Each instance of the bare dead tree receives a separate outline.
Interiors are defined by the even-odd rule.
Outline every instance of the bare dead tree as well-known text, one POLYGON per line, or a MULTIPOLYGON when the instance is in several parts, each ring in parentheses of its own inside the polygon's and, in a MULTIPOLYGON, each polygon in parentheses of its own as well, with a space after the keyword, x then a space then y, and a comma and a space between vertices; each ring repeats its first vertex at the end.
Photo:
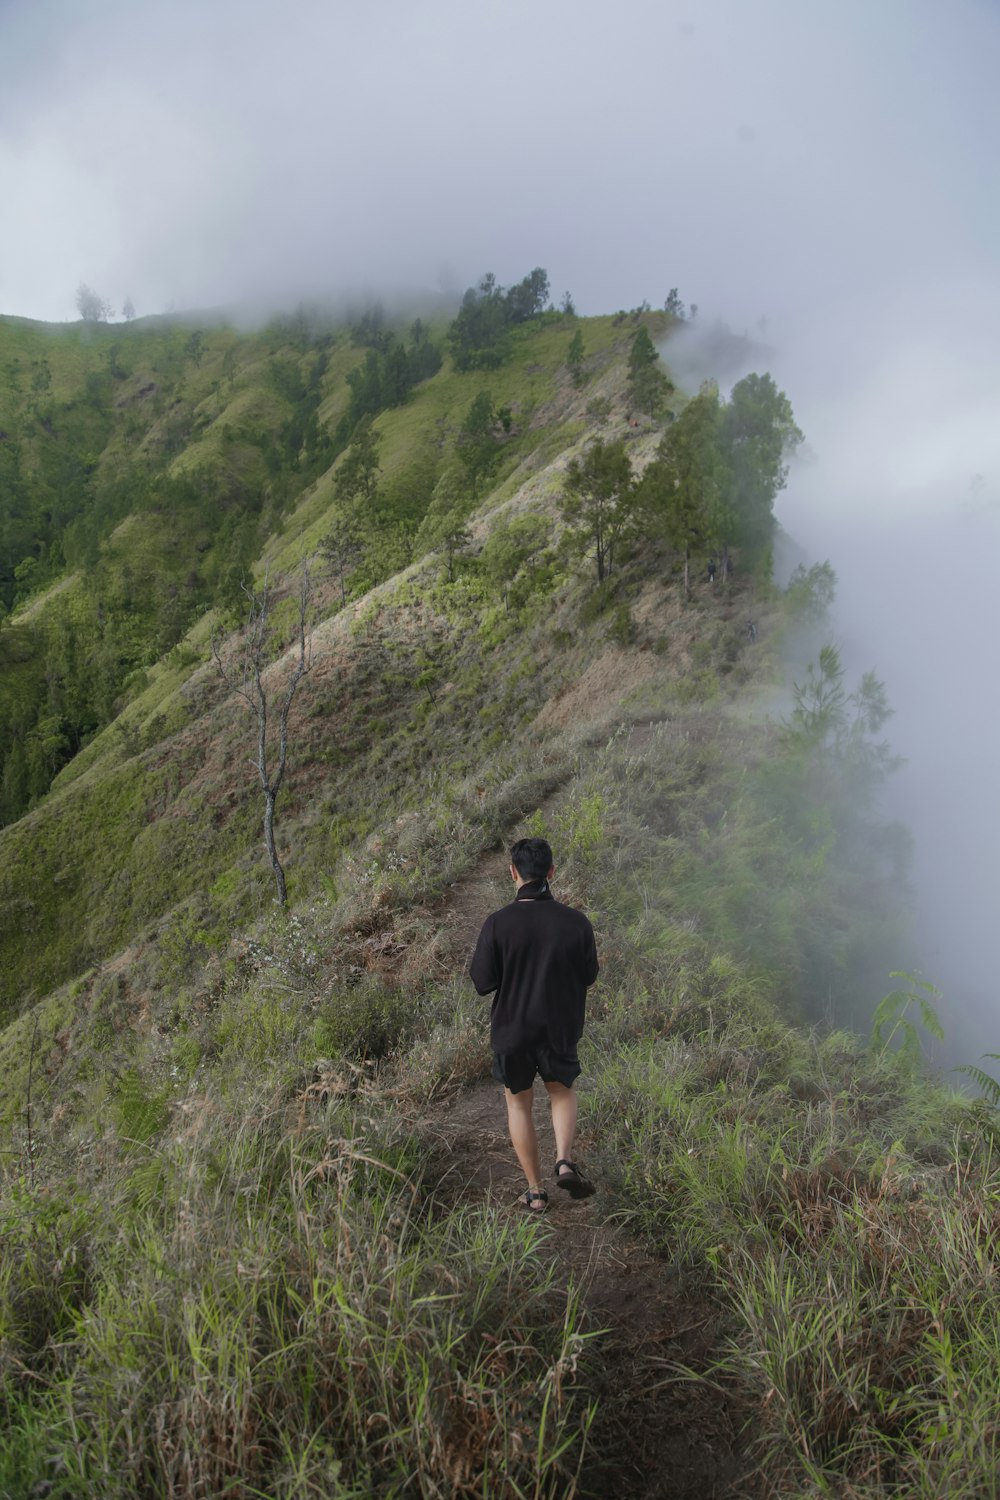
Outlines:
POLYGON ((35 1153, 33 1131, 32 1094, 34 1065, 38 1028, 38 1020, 37 1015, 34 1019, 30 1048, 25 1110, 26 1126, 26 1144, 29 1186, 33 1194, 35 1186, 35 1178, 34 1161, 35 1153))
POLYGON ((284 779, 287 762, 289 713, 299 683, 312 667, 306 628, 310 583, 308 564, 304 562, 300 581, 297 632, 297 653, 293 670, 277 709, 278 732, 276 762, 274 758, 273 736, 268 738, 269 714, 274 706, 269 700, 263 681, 263 673, 267 663, 270 612, 272 601, 267 572, 259 595, 243 582, 241 587, 249 602, 249 613, 243 631, 238 673, 223 660, 219 641, 213 633, 212 654, 221 675, 231 690, 244 700, 255 716, 257 728, 257 754, 250 763, 256 767, 264 799, 263 827, 265 848, 275 880, 278 901, 281 906, 287 905, 287 892, 284 872, 276 850, 274 831, 275 806, 284 779))

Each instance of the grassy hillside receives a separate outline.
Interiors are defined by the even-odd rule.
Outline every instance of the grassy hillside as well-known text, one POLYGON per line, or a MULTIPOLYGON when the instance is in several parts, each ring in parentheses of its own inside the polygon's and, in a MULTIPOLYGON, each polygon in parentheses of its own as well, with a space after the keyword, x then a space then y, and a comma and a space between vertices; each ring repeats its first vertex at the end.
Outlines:
POLYGON ((698 554, 688 596, 680 550, 648 523, 627 538, 603 587, 569 542, 559 500, 589 442, 621 440, 640 473, 684 400, 632 427, 627 354, 643 318, 657 337, 670 331, 661 314, 623 319, 535 318, 515 330, 499 368, 461 373, 449 362, 377 417, 379 483, 344 604, 338 572, 316 547, 344 515, 351 371, 367 356, 346 330, 132 327, 89 332, 0 324, 19 365, 7 424, 20 423, 19 474, 42 475, 53 454, 27 400, 27 374, 46 347, 60 443, 94 369, 123 399, 86 408, 94 460, 75 515, 94 560, 33 579, 0 634, 1 691, 37 735, 75 673, 69 658, 119 621, 108 703, 0 837, 0 1115, 6 1134, 0 1218, 0 1491, 72 1496, 743 1495, 996 1494, 1000 1336, 995 1290, 1000 1193, 991 1152, 995 1115, 927 1079, 918 1060, 922 988, 906 979, 867 1033, 890 970, 906 967, 905 837, 878 817, 879 715, 840 733, 811 717, 808 680, 792 700, 781 663, 816 639, 814 594, 804 582, 784 597, 742 556, 733 579, 709 583, 698 554), (486 1009, 463 977, 472 937, 505 893, 503 847, 529 830, 552 838, 560 895, 592 915, 603 963, 585 1038, 581 1147, 601 1186, 590 1205, 561 1206, 548 1226, 519 1217, 488 1068, 486 1009), (296 571, 311 556, 310 663, 290 714, 290 774, 276 823, 291 899, 280 909, 262 850, 253 720, 212 659, 240 660, 231 566, 275 589, 267 689, 274 704, 293 665, 296 571), (482 392, 492 405, 485 466, 464 489, 455 555, 424 523, 482 392), (587 348, 583 384, 565 365, 577 325, 587 348), (116 473, 146 499, 115 512, 116 473), (172 578, 182 602, 166 636, 161 606, 172 578), (42 688, 30 664, 67 658, 42 688), (161 410, 128 418, 162 391, 161 410))
MULTIPOLYGON (((247 732, 239 705, 222 703, 225 693, 208 651, 214 618, 200 600, 192 632, 156 664, 120 659, 121 692, 105 709, 114 722, 92 728, 87 742, 54 778, 50 795, 0 836, 9 854, 0 883, 0 1006, 18 1009, 20 995, 46 989, 114 951, 189 896, 223 881, 229 894, 222 923, 262 898, 247 870, 257 795, 251 779, 239 771, 247 732)), ((297 758, 314 769, 290 788, 284 813, 297 867, 335 866, 340 830, 362 831, 402 800, 426 734, 452 744, 451 773, 472 774, 484 750, 502 740, 505 718, 542 705, 554 680, 535 627, 550 603, 538 599, 520 619, 496 612, 483 579, 468 578, 458 588, 434 589, 435 563, 369 597, 360 615, 336 612, 338 590, 320 566, 310 607, 315 666, 298 702, 297 758), (530 626, 519 649, 521 676, 509 672, 510 636, 530 626), (336 792, 323 786, 335 767, 336 792)), ((106 623, 119 618, 145 659, 155 649, 142 634, 157 623, 143 609, 193 557, 201 557, 190 587, 199 589, 218 547, 211 542, 215 498, 251 484, 248 451, 228 439, 236 420, 278 423, 280 405, 261 382, 275 359, 293 358, 259 335, 233 359, 233 336, 224 330, 203 337, 182 404, 194 415, 192 435, 166 472, 171 485, 186 473, 193 487, 170 509, 134 510, 105 537, 93 572, 69 578, 16 612, 6 636, 42 643, 33 655, 25 644, 4 683, 11 704, 23 697, 42 650, 65 656, 63 698, 91 661, 94 593, 106 623)), ((576 391, 563 370, 567 319, 522 333, 505 368, 489 372, 494 404, 510 408, 512 423, 499 448, 486 509, 552 503, 567 456, 584 433, 590 392, 576 391)), ((415 391, 407 405, 379 417, 384 515, 372 524, 386 540, 365 559, 353 592, 406 555, 446 452, 487 376, 444 371, 415 391)), ((261 562, 282 576, 313 552, 336 513, 337 462, 305 487, 267 538, 261 562)), ((344 331, 326 347, 324 423, 344 410, 345 370, 357 356, 344 331)), ((597 320, 589 340, 599 365, 624 338, 609 320, 597 320)), ((27 738, 58 735, 66 721, 41 717, 27 738)), ((302 464, 274 480, 291 496, 302 464)), ((145 354, 134 380, 147 383, 153 358, 145 354)))

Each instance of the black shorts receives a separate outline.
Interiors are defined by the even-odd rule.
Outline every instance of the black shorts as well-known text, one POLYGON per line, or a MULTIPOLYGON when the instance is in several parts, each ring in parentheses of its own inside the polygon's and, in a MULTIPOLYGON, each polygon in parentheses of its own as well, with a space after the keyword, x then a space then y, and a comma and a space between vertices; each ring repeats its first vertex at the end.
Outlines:
POLYGON ((575 1049, 570 1053, 557 1052, 544 1041, 538 1041, 530 1046, 508 1054, 494 1053, 492 1077, 515 1094, 531 1089, 537 1073, 544 1082, 558 1082, 569 1088, 582 1071, 575 1049))

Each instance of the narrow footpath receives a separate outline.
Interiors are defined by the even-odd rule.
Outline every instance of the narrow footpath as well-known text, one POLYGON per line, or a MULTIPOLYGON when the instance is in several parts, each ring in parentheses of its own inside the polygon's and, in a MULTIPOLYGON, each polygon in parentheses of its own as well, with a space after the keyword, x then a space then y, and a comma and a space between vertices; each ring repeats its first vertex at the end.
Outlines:
MULTIPOLYGON (((555 1264, 557 1282, 580 1289, 587 1329, 598 1332, 599 1410, 589 1438, 581 1494, 605 1500, 746 1500, 757 1493, 741 1451, 740 1431, 746 1419, 731 1394, 709 1376, 721 1334, 718 1306, 681 1285, 675 1273, 614 1223, 599 1186, 594 1198, 574 1202, 551 1185, 549 1212, 538 1219, 538 1239, 555 1264)), ((481 1204, 500 1214, 524 1214, 519 1201, 524 1184, 508 1137, 502 1091, 496 1083, 483 1081, 430 1107, 421 1123, 445 1167, 437 1193, 442 1204, 481 1204)), ((448 947, 458 961, 467 963, 484 917, 510 896, 502 878, 503 855, 491 852, 453 888, 440 916, 449 929, 448 947)), ((554 1163, 555 1151, 544 1088, 537 1080, 535 1113, 543 1164, 554 1163)), ((578 1157, 586 1164, 588 1143, 584 1119, 578 1139, 578 1157)), ((649 740, 651 725, 634 726, 635 748, 649 740)))
MULTIPOLYGON (((557 1281, 580 1288, 588 1329, 599 1330, 599 1406, 582 1479, 583 1493, 608 1500, 735 1500, 755 1493, 743 1480, 746 1466, 740 1459, 739 1418, 728 1393, 714 1383, 688 1378, 683 1372, 710 1368, 718 1332, 718 1310, 681 1289, 671 1271, 607 1218, 599 1185, 595 1197, 574 1203, 552 1186, 549 1211, 538 1222, 540 1242, 556 1264, 557 1281)), ((507 1134, 504 1105, 499 1085, 483 1082, 437 1107, 426 1123, 448 1165, 438 1191, 443 1203, 485 1205, 501 1214, 522 1214, 519 1197, 524 1185, 507 1134)), ((543 1163, 556 1159, 543 1086, 536 1082, 536 1109, 543 1163)), ((580 1134, 580 1157, 586 1162, 587 1135, 580 1134)))

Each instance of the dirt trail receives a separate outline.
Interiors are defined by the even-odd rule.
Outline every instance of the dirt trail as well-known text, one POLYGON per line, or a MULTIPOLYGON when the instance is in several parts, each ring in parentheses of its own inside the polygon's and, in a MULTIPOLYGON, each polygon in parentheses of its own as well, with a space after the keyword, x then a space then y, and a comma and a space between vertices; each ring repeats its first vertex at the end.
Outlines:
MULTIPOLYGON (((499 851, 489 851, 482 854, 471 870, 454 884, 438 911, 438 919, 449 935, 448 950, 458 960, 468 962, 485 916, 511 898, 513 889, 506 875, 506 855, 499 851)), ((653 719, 634 722, 629 729, 629 749, 635 754, 647 748, 660 720, 653 719)), ((543 813, 557 805, 563 792, 557 789, 540 802, 539 809, 543 813)))
MULTIPOLYGON (((549 1213, 539 1219, 538 1236, 557 1264, 558 1277, 582 1288, 587 1325, 600 1333, 600 1405, 583 1480, 585 1493, 606 1500, 732 1500, 753 1494, 740 1453, 741 1414, 719 1386, 683 1378, 678 1369, 707 1369, 719 1334, 716 1308, 681 1286, 675 1274, 607 1218, 608 1204, 599 1191, 589 1200, 574 1202, 551 1185, 549 1213)), ((525 1187, 508 1137, 502 1094, 497 1084, 483 1082, 432 1108, 422 1123, 446 1163, 438 1192, 443 1203, 485 1205, 499 1213, 523 1213, 518 1197, 525 1187)), ((441 912, 451 954, 466 965, 485 915, 510 898, 501 855, 492 851, 452 888, 441 912)), ((536 1081, 535 1114, 543 1164, 554 1163, 555 1151, 544 1088, 536 1081)), ((645 748, 655 731, 655 722, 632 726, 632 748, 645 748)), ((588 1140, 581 1131, 578 1155, 586 1162, 588 1140)))
MULTIPOLYGON (((678 1376, 678 1366, 696 1370, 709 1364, 717 1333, 715 1309, 682 1290, 672 1272, 624 1232, 606 1221, 600 1189, 592 1199, 572 1203, 552 1185, 550 1212, 539 1220, 537 1232, 560 1277, 582 1288, 587 1327, 599 1331, 600 1404, 583 1476, 584 1493, 607 1500, 735 1500, 752 1492, 741 1484, 739 1417, 721 1389, 678 1376)), ((484 1204, 499 1213, 522 1213, 518 1196, 524 1185, 507 1135, 503 1101, 498 1085, 483 1082, 436 1109, 427 1124, 448 1164, 438 1190, 444 1202, 484 1204)), ((544 1163, 553 1162, 555 1153, 543 1087, 536 1082, 536 1111, 544 1163)), ((580 1156, 586 1160, 587 1136, 580 1135, 580 1156)))

